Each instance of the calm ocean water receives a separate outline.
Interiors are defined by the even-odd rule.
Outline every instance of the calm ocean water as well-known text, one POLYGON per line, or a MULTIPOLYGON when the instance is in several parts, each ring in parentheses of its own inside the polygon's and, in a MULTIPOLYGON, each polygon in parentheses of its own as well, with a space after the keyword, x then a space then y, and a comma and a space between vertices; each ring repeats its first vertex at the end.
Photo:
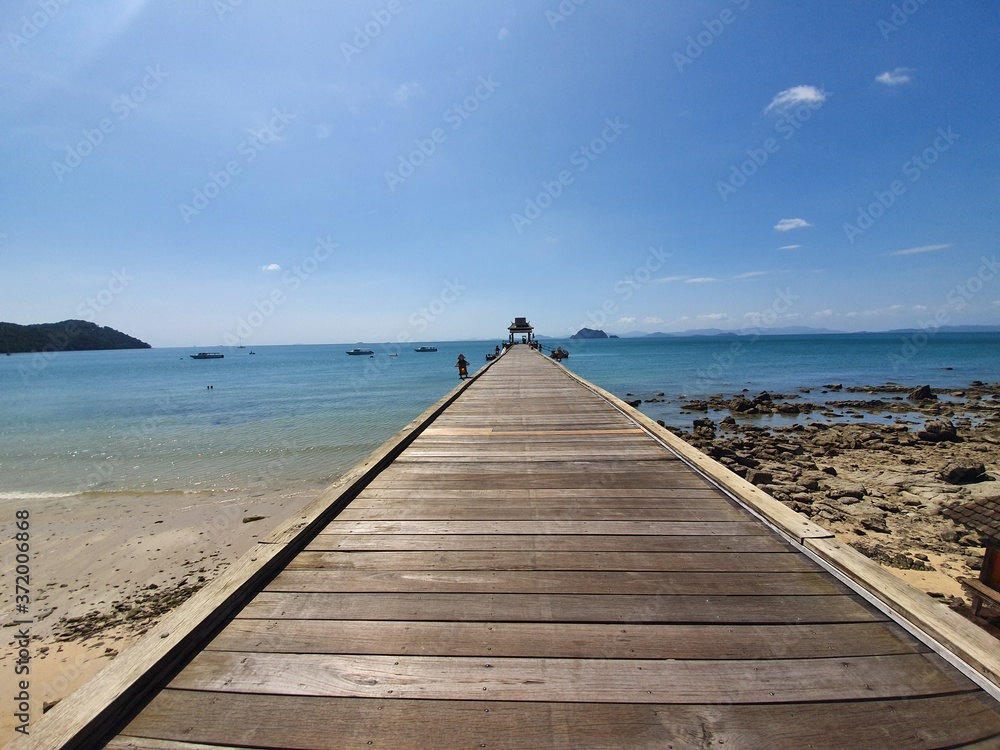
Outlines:
MULTIPOLYGON (((323 486, 356 463, 458 383, 454 362, 461 351, 477 369, 496 342, 441 342, 437 353, 415 353, 412 346, 370 345, 376 357, 346 356, 350 345, 282 346, 224 350, 225 359, 194 361, 188 348, 0 356, 0 499, 90 493, 278 489, 323 486)), ((793 392, 800 387, 818 389, 806 398, 827 399, 819 394, 822 384, 879 385, 888 381, 957 388, 977 379, 990 383, 1000 379, 1000 334, 938 334, 929 338, 873 334, 759 337, 701 337, 543 342, 546 347, 560 344, 572 352, 567 367, 623 398, 629 391, 643 398, 662 391, 667 399, 749 391, 793 392)), ((642 405, 645 412, 670 424, 689 425, 691 419, 672 403, 642 405)))

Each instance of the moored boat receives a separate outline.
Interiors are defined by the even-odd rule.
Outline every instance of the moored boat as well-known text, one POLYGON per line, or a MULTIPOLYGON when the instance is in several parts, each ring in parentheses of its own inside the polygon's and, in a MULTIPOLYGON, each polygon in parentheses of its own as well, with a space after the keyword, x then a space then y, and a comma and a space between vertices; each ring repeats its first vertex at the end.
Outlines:
POLYGON ((436 352, 439 350, 433 346, 421 346, 414 349, 415 352, 436 352))
POLYGON ((224 354, 217 352, 201 352, 197 354, 191 355, 189 356, 193 359, 220 359, 224 358, 224 354))
POLYGON ((345 352, 349 355, 372 355, 373 351, 369 349, 356 348, 345 352))

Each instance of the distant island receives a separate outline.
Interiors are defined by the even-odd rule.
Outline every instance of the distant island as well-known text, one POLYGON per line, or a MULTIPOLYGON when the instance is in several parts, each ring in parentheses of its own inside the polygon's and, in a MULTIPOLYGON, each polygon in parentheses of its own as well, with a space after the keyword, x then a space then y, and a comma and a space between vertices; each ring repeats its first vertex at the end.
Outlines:
POLYGON ((623 334, 623 338, 660 338, 714 336, 745 336, 819 335, 824 334, 855 335, 876 334, 908 334, 932 331, 936 333, 1000 333, 1000 325, 955 325, 931 328, 907 328, 882 331, 861 331, 851 332, 821 328, 814 328, 802 326, 776 327, 748 327, 737 330, 727 330, 715 328, 701 329, 692 329, 676 332, 665 332, 659 331, 651 333, 640 331, 633 331, 623 334))
POLYGON ((0 353, 4 352, 8 354, 38 352, 131 349, 151 348, 150 344, 106 326, 102 327, 91 322, 80 320, 67 320, 55 323, 22 325, 0 321, 0 353))
POLYGON ((606 339, 610 337, 602 330, 595 330, 584 327, 574 334, 569 337, 571 339, 606 339))

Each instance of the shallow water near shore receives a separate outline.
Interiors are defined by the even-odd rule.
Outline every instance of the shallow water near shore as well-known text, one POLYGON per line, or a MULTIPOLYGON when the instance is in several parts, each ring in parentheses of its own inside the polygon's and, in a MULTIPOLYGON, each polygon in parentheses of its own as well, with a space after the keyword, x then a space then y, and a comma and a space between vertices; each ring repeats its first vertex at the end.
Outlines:
MULTIPOLYGON (((0 356, 0 499, 24 501, 85 493, 206 493, 281 488, 292 490, 324 486, 398 431, 458 383, 455 361, 462 352, 477 370, 497 341, 437 343, 438 353, 414 353, 415 345, 370 344, 374 357, 345 355, 358 344, 282 346, 224 349, 225 359, 192 361, 193 349, 164 349, 0 356)), ((939 334, 925 338, 888 334, 587 340, 543 340, 546 349, 561 345, 570 351, 569 369, 623 398, 629 393, 644 399, 663 392, 663 402, 642 404, 642 411, 671 425, 689 426, 693 415, 680 409, 680 402, 719 393, 799 393, 800 399, 818 402, 871 395, 824 391, 824 385, 876 386, 889 382, 957 390, 975 380, 994 383, 1000 376, 1000 334, 939 334)), ((819 414, 768 418, 771 424, 818 419, 819 414)))

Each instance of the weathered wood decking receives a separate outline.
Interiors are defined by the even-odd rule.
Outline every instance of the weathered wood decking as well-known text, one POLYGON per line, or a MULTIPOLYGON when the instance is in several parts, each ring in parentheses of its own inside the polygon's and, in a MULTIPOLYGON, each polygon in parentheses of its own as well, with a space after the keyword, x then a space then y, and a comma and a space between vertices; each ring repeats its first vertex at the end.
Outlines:
MULTIPOLYGON (((253 559, 208 593, 238 611, 205 645, 197 643, 198 626, 179 638, 177 617, 160 628, 178 642, 170 658, 150 633, 162 683, 139 711, 107 718, 117 734, 106 747, 148 750, 227 748, 769 748, 905 748, 1000 747, 1000 705, 981 688, 750 510, 752 506, 825 558, 851 557, 822 531, 715 466, 708 478, 688 466, 708 459, 676 444, 526 347, 518 345, 466 388, 400 453, 375 462, 325 515, 290 525, 261 550, 283 566, 276 576, 253 559), (303 533, 306 547, 285 561, 272 549, 303 533), (739 500, 717 487, 718 482, 736 488, 739 500), (198 651, 187 663, 184 638, 198 651)), ((989 674, 996 654, 941 606, 886 583, 891 607, 937 623, 935 638, 949 642, 972 638, 962 657, 989 674)), ((36 730, 56 732, 82 708, 60 705, 36 730)), ((878 576, 848 560, 846 577, 878 576)), ((212 604, 209 598, 181 616, 191 618, 212 604)), ((147 679, 121 673, 121 685, 147 679)))

